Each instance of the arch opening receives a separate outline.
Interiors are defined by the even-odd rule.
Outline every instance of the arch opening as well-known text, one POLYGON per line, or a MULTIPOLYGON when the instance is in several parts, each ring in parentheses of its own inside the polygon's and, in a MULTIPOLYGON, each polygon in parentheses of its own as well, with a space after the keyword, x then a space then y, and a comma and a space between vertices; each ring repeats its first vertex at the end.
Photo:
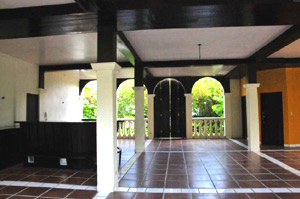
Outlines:
POLYGON ((80 97, 80 102, 81 108, 80 108, 82 115, 82 119, 85 120, 95 120, 97 117, 97 80, 94 80, 87 83, 82 90, 80 97))
POLYGON ((225 106, 224 89, 220 82, 217 80, 213 78, 209 77, 205 77, 200 79, 193 85, 192 92, 192 113, 193 117, 221 117, 223 118, 225 114, 225 106))
MULTIPOLYGON (((117 103, 118 115, 118 119, 127 118, 135 118, 135 91, 133 90, 134 84, 134 79, 128 79, 120 84, 117 90, 117 103)), ((144 84, 145 91, 144 92, 144 117, 147 118, 148 116, 148 99, 147 97, 148 91, 144 84)))

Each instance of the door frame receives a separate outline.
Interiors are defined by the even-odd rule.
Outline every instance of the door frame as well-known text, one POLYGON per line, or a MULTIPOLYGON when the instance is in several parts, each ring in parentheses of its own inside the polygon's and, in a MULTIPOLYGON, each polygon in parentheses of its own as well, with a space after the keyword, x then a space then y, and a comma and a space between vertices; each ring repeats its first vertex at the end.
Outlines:
POLYGON ((39 121, 39 116, 40 118, 39 112, 40 114, 39 99, 39 95, 37 94, 27 93, 26 98, 26 121, 28 121, 29 115, 29 105, 28 96, 32 96, 37 97, 37 121, 39 121))

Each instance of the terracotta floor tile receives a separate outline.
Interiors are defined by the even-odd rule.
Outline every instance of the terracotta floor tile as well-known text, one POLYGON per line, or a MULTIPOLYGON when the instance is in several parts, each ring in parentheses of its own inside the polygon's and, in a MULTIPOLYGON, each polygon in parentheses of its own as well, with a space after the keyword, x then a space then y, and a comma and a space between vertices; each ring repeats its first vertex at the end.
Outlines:
POLYGON ((238 181, 239 186, 242 188, 265 188, 265 186, 261 183, 258 181, 238 181))
POLYGON ((219 194, 220 198, 221 199, 249 199, 247 195, 242 193, 221 193, 223 194, 219 194))
POLYGON ((49 188, 35 187, 30 187, 26 189, 17 194, 17 195, 28 196, 39 196, 43 194, 44 193, 49 190, 49 188))
POLYGON ((215 188, 213 183, 210 181, 190 181, 189 184, 190 188, 198 188, 207 189, 211 189, 215 188))
POLYGON ((300 193, 278 193, 277 195, 282 199, 299 199, 300 197, 300 193))
POLYGON ((165 193, 164 198, 165 199, 192 199, 192 195, 191 194, 183 193, 176 193, 178 194, 172 193, 165 193))
POLYGON ((106 199, 134 199, 135 195, 135 193, 131 193, 117 192, 112 192, 114 193, 110 193, 107 197, 106 199))
POLYGON ((76 190, 70 194, 67 198, 72 198, 81 199, 85 198, 83 199, 89 199, 93 198, 96 194, 97 193, 96 191, 80 190, 76 190))
POLYGON ((278 198, 275 194, 271 193, 251 193, 247 195, 252 199, 278 199, 278 198))
POLYGON ((15 194, 25 189, 26 189, 26 187, 12 186, 8 186, 0 190, 0 194, 15 194))
POLYGON ((42 195, 42 197, 51 197, 64 198, 73 191, 75 190, 69 189, 54 189, 56 188, 52 189, 42 195))
POLYGON ((80 185, 84 183, 87 179, 85 178, 75 178, 71 177, 61 182, 63 184, 67 184, 80 185))
POLYGON ((135 195, 134 199, 162 199, 163 195, 162 193, 136 193, 136 197, 135 195))
POLYGON ((291 186, 286 183, 282 181, 262 181, 262 182, 266 187, 271 188, 290 188, 291 186))
POLYGON ((59 183, 67 179, 64 177, 57 177, 51 176, 49 177, 48 177, 43 180, 42 181, 42 182, 49 183, 59 183))

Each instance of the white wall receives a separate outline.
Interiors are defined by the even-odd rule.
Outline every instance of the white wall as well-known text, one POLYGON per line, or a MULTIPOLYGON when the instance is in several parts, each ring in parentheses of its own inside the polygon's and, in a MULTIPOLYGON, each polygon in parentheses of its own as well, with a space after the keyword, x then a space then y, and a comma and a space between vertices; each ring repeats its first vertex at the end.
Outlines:
POLYGON ((45 89, 40 92, 40 121, 45 121, 44 113, 47 112, 47 121, 80 121, 81 119, 80 109, 79 86, 79 71, 62 71, 58 72, 45 72, 45 89))
POLYGON ((231 79, 230 82, 230 87, 232 95, 231 96, 231 120, 232 126, 231 124, 232 134, 232 138, 241 138, 242 136, 242 110, 240 90, 240 80, 238 79, 231 79))
POLYGON ((0 127, 10 126, 14 126, 14 121, 26 121, 26 99, 27 93, 36 94, 38 93, 38 66, 31 63, 2 54, 0 54, 0 127))

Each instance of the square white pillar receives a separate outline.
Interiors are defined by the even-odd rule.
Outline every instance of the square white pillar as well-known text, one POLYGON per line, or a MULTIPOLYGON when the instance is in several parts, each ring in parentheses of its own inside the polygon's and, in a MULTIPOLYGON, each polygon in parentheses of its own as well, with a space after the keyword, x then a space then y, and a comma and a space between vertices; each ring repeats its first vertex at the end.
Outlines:
POLYGON ((247 121, 248 141, 248 149, 252 151, 258 151, 260 150, 259 131, 259 124, 258 105, 258 97, 257 88, 261 85, 257 83, 252 83, 250 84, 245 84, 244 87, 246 90, 246 101, 247 121))
POLYGON ((231 138, 232 136, 232 126, 231 105, 231 95, 233 94, 229 93, 225 93, 225 128, 226 138, 231 138))
POLYGON ((155 94, 148 94, 148 137, 149 139, 153 139, 154 137, 154 100, 155 94))
POLYGON ((143 152, 145 149, 145 130, 144 111, 144 92, 145 88, 142 86, 138 87, 134 87, 133 89, 135 90, 135 151, 138 152, 143 152))
POLYGON ((193 138, 192 121, 192 94, 190 93, 185 93, 186 109, 186 137, 189 139, 193 138))
POLYGON ((97 189, 101 194, 105 195, 113 191, 115 187, 118 187, 118 175, 117 152, 117 138, 116 105, 116 73, 120 68, 117 63, 113 62, 106 63, 97 63, 91 64, 93 69, 97 74, 97 141, 97 189))

